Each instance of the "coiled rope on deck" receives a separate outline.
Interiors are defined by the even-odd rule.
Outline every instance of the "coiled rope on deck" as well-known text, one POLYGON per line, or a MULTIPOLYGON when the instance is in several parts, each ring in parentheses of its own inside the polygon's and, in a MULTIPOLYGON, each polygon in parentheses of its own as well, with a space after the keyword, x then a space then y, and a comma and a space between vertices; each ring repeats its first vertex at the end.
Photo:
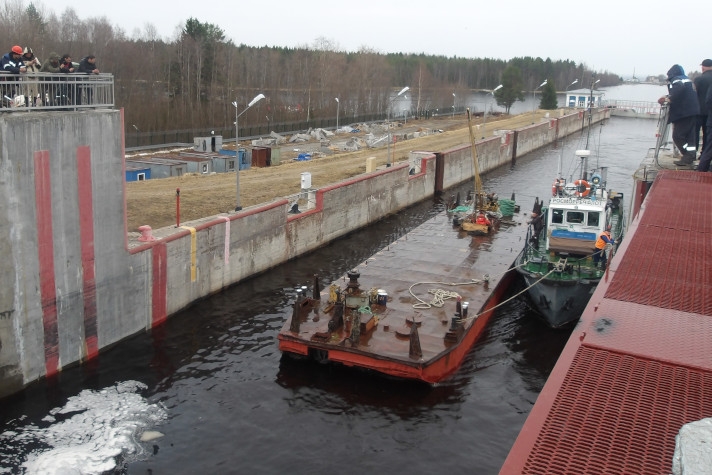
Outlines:
POLYGON ((481 283, 481 280, 471 279, 470 281, 457 283, 453 282, 444 282, 440 281, 432 282, 419 282, 412 284, 409 288, 410 293, 419 303, 413 304, 413 308, 418 309, 428 309, 434 307, 441 308, 446 300, 453 298, 462 297, 457 292, 440 289, 429 289, 428 293, 433 295, 433 297, 429 303, 419 297, 413 292, 413 288, 419 285, 428 284, 432 285, 457 286, 477 284, 481 283))

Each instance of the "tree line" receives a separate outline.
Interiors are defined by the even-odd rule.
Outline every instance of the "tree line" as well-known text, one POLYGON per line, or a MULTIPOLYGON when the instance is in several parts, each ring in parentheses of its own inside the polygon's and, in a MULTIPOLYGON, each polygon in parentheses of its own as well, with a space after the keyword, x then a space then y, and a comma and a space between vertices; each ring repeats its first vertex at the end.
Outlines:
MULTIPOLYGON (((234 125, 236 111, 233 101, 241 111, 256 94, 263 93, 266 97, 240 118, 240 123, 310 122, 336 116, 338 107, 342 124, 350 123, 349 119, 369 115, 385 115, 395 92, 406 86, 410 86, 411 114, 417 116, 436 109, 447 109, 453 105, 453 93, 461 98, 473 90, 492 90, 506 80, 507 84, 497 94, 507 93, 507 101, 522 100, 523 91, 531 91, 545 79, 561 92, 575 80, 585 87, 595 74, 585 66, 572 61, 522 57, 505 60, 486 58, 464 58, 419 54, 385 53, 365 48, 355 52, 341 51, 333 41, 323 38, 301 47, 255 47, 233 42, 218 25, 189 18, 171 40, 160 38, 151 23, 130 35, 104 17, 80 19, 72 7, 59 14, 23 0, 6 0, 0 8, 0 45, 30 46, 41 61, 46 61, 50 52, 67 53, 78 59, 89 54, 96 55, 99 69, 114 75, 116 107, 124 107, 127 131, 158 131, 182 129, 205 129, 230 130, 234 125)), ((623 81, 619 76, 605 72, 597 74, 598 86, 613 86, 623 81)))

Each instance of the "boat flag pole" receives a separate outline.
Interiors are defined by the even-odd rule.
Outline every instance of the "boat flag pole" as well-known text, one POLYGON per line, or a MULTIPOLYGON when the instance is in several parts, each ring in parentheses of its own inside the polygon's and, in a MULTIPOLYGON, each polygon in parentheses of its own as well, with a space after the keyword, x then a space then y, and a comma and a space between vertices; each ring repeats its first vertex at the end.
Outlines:
POLYGON ((473 204, 473 211, 482 210, 484 204, 482 188, 482 184, 479 172, 479 168, 476 149, 475 139, 472 127, 471 118, 471 113, 469 107, 466 110, 469 133, 471 145, 471 152, 474 168, 474 186, 475 196, 473 204))

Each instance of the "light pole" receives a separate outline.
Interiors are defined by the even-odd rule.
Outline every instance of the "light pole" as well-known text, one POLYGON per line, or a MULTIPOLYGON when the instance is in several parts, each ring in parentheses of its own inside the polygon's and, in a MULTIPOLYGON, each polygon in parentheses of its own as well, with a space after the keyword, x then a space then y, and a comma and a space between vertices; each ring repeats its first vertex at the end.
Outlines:
POLYGON ((239 145, 239 132, 238 121, 239 117, 245 113, 248 109, 261 100, 265 98, 264 94, 261 93, 254 97, 243 111, 238 113, 238 104, 237 100, 232 103, 236 110, 236 118, 235 122, 236 134, 236 144, 235 148, 236 152, 236 205, 235 211, 239 211, 242 209, 240 197, 240 168, 239 145))
POLYGON ((592 83, 591 88, 591 95, 589 103, 589 107, 592 108, 594 104, 593 90, 595 86, 599 81, 600 83, 600 79, 599 79, 592 83))
POLYGON ((537 108, 536 105, 536 91, 546 85, 548 81, 548 79, 545 79, 533 92, 533 118, 537 108))
POLYGON ((339 128, 339 117, 340 101, 338 97, 336 97, 335 100, 337 103, 337 108, 336 127, 337 132, 339 128))
POLYGON ((452 116, 454 119, 455 111, 455 105, 456 95, 453 91, 452 95, 453 97, 453 103, 452 110, 453 108, 452 116))
MULTIPOLYGON (((484 139, 486 135, 486 127, 487 107, 487 102, 485 102, 485 108, 483 122, 483 134, 482 138, 484 139)), ((493 99, 496 91, 503 87, 503 86, 504 85, 500 84, 490 92, 491 93, 493 99)))
POLYGON ((134 124, 132 124, 132 125, 136 132, 136 147, 138 147, 139 143, 138 145, 139 137, 138 137, 140 130, 139 132, 139 128, 134 124))
POLYGON ((565 96, 566 106, 568 109, 570 103, 568 99, 568 89, 572 86, 578 83, 578 79, 575 79, 572 83, 567 86, 565 90, 565 96))
POLYGON ((400 91, 394 98, 390 100, 387 110, 388 135, 387 154, 387 160, 386 167, 391 167, 391 155, 390 146, 392 139, 391 129, 389 121, 390 113, 390 109, 394 101, 404 93, 409 90, 408 85, 402 89, 400 91))

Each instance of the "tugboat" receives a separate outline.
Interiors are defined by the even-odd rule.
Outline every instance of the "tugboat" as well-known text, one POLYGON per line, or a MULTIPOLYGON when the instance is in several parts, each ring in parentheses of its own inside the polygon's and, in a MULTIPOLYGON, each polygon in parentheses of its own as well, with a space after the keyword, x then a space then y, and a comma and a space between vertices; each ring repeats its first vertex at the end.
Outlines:
MULTIPOLYGON (((622 193, 607 189, 607 167, 589 169, 588 136, 585 149, 576 151, 575 155, 580 162, 569 181, 562 177, 560 157, 557 177, 552 186, 552 195, 547 206, 536 197, 524 246, 515 262, 515 267, 526 283, 529 303, 551 328, 559 328, 577 321, 602 277, 609 257, 622 239, 625 225, 622 193), (610 243, 605 243, 604 235, 610 237, 610 243)), ((589 137, 592 112, 589 108, 589 137)))

